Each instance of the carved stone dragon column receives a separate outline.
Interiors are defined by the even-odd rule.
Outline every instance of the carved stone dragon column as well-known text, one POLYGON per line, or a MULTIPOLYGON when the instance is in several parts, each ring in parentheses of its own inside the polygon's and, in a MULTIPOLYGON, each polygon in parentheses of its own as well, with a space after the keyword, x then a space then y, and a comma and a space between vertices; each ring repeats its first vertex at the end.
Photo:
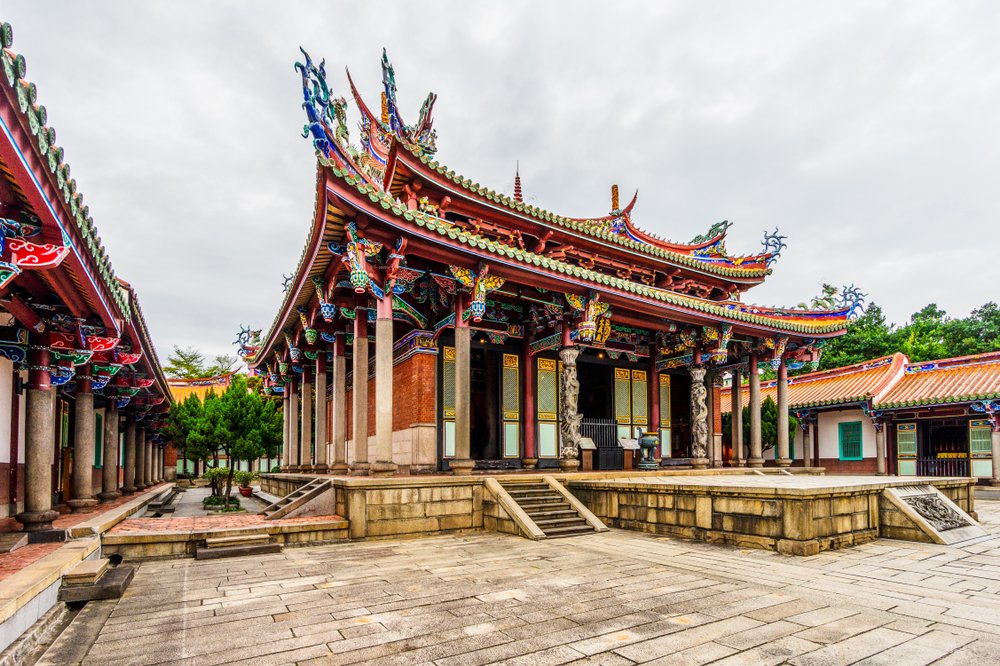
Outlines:
POLYGON ((580 428, 582 419, 582 415, 578 413, 578 399, 580 388, 576 366, 576 361, 580 353, 580 348, 573 346, 563 347, 559 353, 563 366, 561 385, 562 407, 562 417, 561 430, 562 438, 560 450, 560 467, 565 472, 577 471, 579 465, 579 447, 581 436, 580 428))
POLYGON ((693 365, 690 370, 691 382, 691 409, 692 437, 691 446, 692 466, 697 469, 708 467, 707 452, 709 433, 707 394, 705 383, 706 368, 693 365))

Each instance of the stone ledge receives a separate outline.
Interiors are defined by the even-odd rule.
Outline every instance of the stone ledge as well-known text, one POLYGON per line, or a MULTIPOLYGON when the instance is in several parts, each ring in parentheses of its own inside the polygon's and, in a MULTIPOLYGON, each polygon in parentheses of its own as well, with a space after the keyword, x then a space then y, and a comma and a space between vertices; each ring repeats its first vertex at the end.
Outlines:
POLYGON ((103 534, 119 523, 142 510, 147 504, 171 492, 173 486, 169 484, 164 487, 145 492, 128 502, 100 514, 89 520, 67 529, 70 538, 83 538, 103 534))
POLYGON ((90 538, 67 542, 55 551, 28 565, 19 571, 5 578, 0 585, 0 623, 5 622, 12 617, 22 608, 28 604, 39 594, 60 580, 62 576, 100 548, 100 538, 90 538))

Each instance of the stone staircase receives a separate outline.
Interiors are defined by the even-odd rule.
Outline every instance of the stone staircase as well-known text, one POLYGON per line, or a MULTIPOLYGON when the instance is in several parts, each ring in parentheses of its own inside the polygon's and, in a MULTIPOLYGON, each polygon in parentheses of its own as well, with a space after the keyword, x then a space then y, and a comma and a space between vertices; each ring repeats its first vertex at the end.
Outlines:
POLYGON ((546 538, 559 538, 591 533, 598 531, 560 492, 545 481, 529 482, 519 482, 503 481, 499 484, 532 521, 544 534, 546 538))
POLYGON ((226 536, 206 539, 205 546, 196 548, 195 558, 199 560, 216 559, 239 556, 269 554, 281 552, 282 548, 281 544, 277 542, 268 533, 226 536))
POLYGON ((264 508, 260 513, 265 516, 265 520, 273 520, 284 517, 326 492, 332 488, 332 481, 327 478, 317 478, 310 481, 289 494, 264 508))

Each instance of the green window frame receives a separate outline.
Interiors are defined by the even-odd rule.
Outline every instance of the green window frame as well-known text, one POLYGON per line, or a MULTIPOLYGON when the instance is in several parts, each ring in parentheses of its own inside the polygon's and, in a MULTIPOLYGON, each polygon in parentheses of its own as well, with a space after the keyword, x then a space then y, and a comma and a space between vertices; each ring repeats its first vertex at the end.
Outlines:
POLYGON ((103 444, 104 440, 103 425, 103 413, 95 410, 94 417, 95 429, 94 468, 102 468, 103 464, 103 444))
POLYGON ((863 460, 862 429, 862 425, 860 421, 854 421, 852 422, 842 422, 838 424, 839 454, 839 459, 843 461, 858 460, 863 460))

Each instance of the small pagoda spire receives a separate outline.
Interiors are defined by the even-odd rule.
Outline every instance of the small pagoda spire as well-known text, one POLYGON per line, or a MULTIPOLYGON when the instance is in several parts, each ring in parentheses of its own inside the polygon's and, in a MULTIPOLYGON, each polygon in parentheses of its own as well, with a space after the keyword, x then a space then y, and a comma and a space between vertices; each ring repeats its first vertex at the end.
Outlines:
POLYGON ((619 203, 619 188, 617 184, 613 184, 611 190, 611 208, 612 212, 616 212, 620 210, 619 203))
POLYGON ((522 191, 521 180, 519 174, 519 161, 516 165, 516 171, 514 185, 514 196, 515 200, 519 202, 523 202, 523 196, 522 191))

